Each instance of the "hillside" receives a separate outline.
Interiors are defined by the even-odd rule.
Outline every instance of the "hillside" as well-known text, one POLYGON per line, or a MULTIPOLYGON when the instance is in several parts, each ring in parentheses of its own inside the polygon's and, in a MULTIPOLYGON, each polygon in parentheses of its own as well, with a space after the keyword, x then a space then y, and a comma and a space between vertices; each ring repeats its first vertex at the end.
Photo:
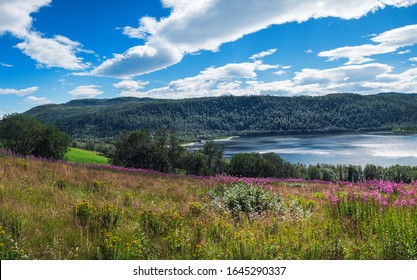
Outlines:
POLYGON ((204 177, 171 175, 154 172, 99 165, 80 165, 2 155, 0 151, 0 259, 150 259, 229 259, 233 260, 244 259, 417 259, 417 248, 415 242, 417 232, 416 183, 402 184, 379 181, 371 181, 355 185, 344 183, 329 183, 317 181, 242 178, 232 177, 204 177))
POLYGON ((230 96, 193 99, 171 100, 165 100, 130 98, 74 100, 64 104, 38 106, 24 113, 36 117, 42 121, 55 124, 76 139, 112 139, 124 131, 143 129, 153 130, 162 127, 177 131, 181 139, 186 141, 230 135, 277 134, 315 133, 364 130, 372 130, 391 129, 399 125, 417 123, 417 96, 411 94, 385 93, 376 95, 335 94, 319 97, 311 97, 305 96, 291 97, 253 96, 238 97, 230 96))

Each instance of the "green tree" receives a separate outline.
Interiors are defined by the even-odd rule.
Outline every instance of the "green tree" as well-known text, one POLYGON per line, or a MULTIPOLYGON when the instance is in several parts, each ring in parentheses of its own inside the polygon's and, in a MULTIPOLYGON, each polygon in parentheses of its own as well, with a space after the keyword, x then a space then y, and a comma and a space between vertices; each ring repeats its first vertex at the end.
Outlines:
POLYGON ((371 179, 379 179, 377 175, 377 167, 373 164, 366 164, 364 169, 363 171, 364 179, 368 180, 371 179))
POLYGON ((177 135, 175 131, 171 132, 169 136, 168 147, 168 151, 167 151, 169 159, 173 168, 178 168, 180 165, 180 161, 181 155, 185 152, 185 148, 181 146, 177 135))
POLYGON ((52 125, 43 125, 40 130, 40 136, 37 142, 32 154, 35 156, 46 158, 64 159, 66 153, 71 142, 71 138, 66 134, 60 131, 59 129, 52 125))
POLYGON ((20 155, 32 155, 40 157, 55 159, 63 159, 71 143, 71 139, 68 135, 52 125, 47 125, 32 117, 19 114, 13 114, 4 117, 0 124, 0 140, 5 147, 20 155))
POLYGON ((206 167, 207 160, 206 156, 200 152, 198 151, 187 151, 182 154, 180 161, 180 165, 182 169, 186 171, 187 174, 202 175, 206 175, 207 165, 206 167))
POLYGON ((229 168, 229 172, 231 175, 249 177, 266 177, 267 173, 268 165, 267 167, 266 162, 259 153, 241 153, 234 155, 231 159, 229 168))
POLYGON ((5 148, 11 149, 14 152, 21 155, 32 155, 40 157, 55 159, 63 159, 71 142, 70 138, 67 134, 62 132, 54 126, 44 124, 33 117, 19 114, 13 114, 4 117, 0 123, 0 139, 5 148))
POLYGON ((167 130, 161 129, 153 137, 148 131, 142 130, 122 134, 117 140, 115 144, 115 148, 112 154, 111 163, 115 165, 119 165, 127 167, 151 169, 163 172, 171 172, 179 166, 179 159, 184 150, 179 144, 179 142, 174 133, 168 134, 167 130))
POLYGON ((158 155, 156 148, 153 142, 150 134, 146 131, 134 131, 136 132, 126 133, 122 134, 117 140, 115 144, 115 149, 113 157, 111 160, 112 164, 119 165, 127 167, 140 168, 155 168, 155 160, 158 155))
POLYGON ((204 144, 202 152, 206 157, 207 163, 206 165, 207 169, 207 175, 214 175, 220 173, 222 164, 223 156, 223 150, 221 146, 217 144, 213 141, 208 141, 204 144))
POLYGON ((23 155, 28 155, 32 154, 37 142, 39 141, 39 137, 41 128, 41 123, 33 117, 28 117, 23 115, 17 114, 14 114, 3 117, 0 126, 0 138, 5 148, 11 149, 14 152, 23 155))
POLYGON ((309 165, 307 169, 308 176, 310 180, 318 180, 322 179, 322 175, 319 166, 313 165, 309 165))

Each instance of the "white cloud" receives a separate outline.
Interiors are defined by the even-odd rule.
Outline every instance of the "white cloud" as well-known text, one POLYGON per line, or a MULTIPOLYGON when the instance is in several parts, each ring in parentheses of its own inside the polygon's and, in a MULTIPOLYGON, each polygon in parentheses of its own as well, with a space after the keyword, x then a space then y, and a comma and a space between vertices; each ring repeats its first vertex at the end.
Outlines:
POLYGON ((124 53, 106 61, 88 74, 103 76, 109 76, 127 78, 165 68, 181 61, 184 55, 198 52, 202 50, 217 51, 222 44, 235 41, 246 35, 266 28, 274 24, 282 24, 290 22, 303 22, 312 18, 335 17, 343 19, 355 19, 388 6, 402 7, 417 3, 417 0, 309 0, 267 1, 252 0, 232 1, 204 0, 197 1, 191 0, 162 0, 164 7, 171 9, 171 14, 167 17, 158 20, 148 17, 141 18, 139 28, 125 27, 123 32, 130 37, 145 39, 145 45, 132 48, 124 53))
POLYGON ((20 1, 12 0, 2 0, 0 3, 0 35, 7 32, 14 34, 19 37, 22 37, 26 35, 28 30, 31 26, 33 20, 30 14, 38 11, 41 7, 46 6, 50 4, 52 0, 18 0, 20 1))
POLYGON ((364 94, 372 94, 391 91, 410 93, 417 92, 417 68, 400 73, 393 73, 393 67, 385 64, 373 63, 358 65, 349 65, 322 70, 318 69, 304 69, 295 73, 293 77, 286 80, 267 82, 258 81, 256 73, 261 67, 255 63, 229 64, 221 67, 205 69, 195 76, 173 81, 166 87, 157 88, 142 92, 136 92, 136 96, 141 97, 145 96, 156 98, 184 98, 210 96, 233 95, 322 95, 332 93, 350 92, 364 94))
POLYGON ((171 65, 178 63, 182 59, 183 55, 174 48, 159 45, 154 47, 150 45, 143 46, 132 47, 123 54, 114 55, 115 57, 107 60, 89 73, 83 73, 91 75, 114 77, 126 79, 134 76, 138 74, 143 74, 166 68, 171 65))
POLYGON ((0 88, 0 95, 13 95, 22 96, 29 95, 35 92, 40 88, 36 86, 32 87, 31 87, 19 90, 10 88, 3 89, 5 88, 0 88))
MULTIPOLYGON (((357 64, 373 61, 370 56, 395 52, 400 48, 410 46, 417 44, 417 25, 410 25, 390 30, 370 39, 372 41, 379 44, 366 44, 358 46, 349 46, 321 52, 318 55, 322 57, 329 57, 329 61, 333 61, 345 58, 349 59, 346 65, 357 64)), ((405 50, 402 54, 407 53, 405 50)))
POLYGON ((404 51, 399 51, 397 54, 401 55, 410 53, 412 51, 410 50, 406 50, 404 51))
POLYGON ((9 68, 14 67, 14 65, 9 64, 1 62, 0 63, 1 66, 9 68))
POLYGON ((413 62, 417 62, 417 57, 413 57, 409 59, 409 60, 413 62))
POLYGON ((258 71, 263 71, 277 68, 277 66, 264 64, 260 61, 253 61, 255 62, 233 63, 218 67, 212 67, 202 70, 198 75, 176 80, 171 82, 165 87, 154 89, 144 92, 137 91, 132 94, 128 94, 127 92, 122 92, 123 96, 132 96, 143 97, 145 96, 157 98, 184 98, 193 97, 214 96, 218 96, 226 94, 241 95, 245 94, 241 89, 242 81, 251 80, 256 79, 258 71))
POLYGON ((249 86, 245 89, 256 94, 287 95, 301 95, 305 94, 312 95, 320 95, 332 93, 349 92, 364 94, 373 94, 383 92, 392 92, 413 93, 417 93, 417 69, 413 69, 397 74, 393 74, 393 68, 385 64, 372 63, 361 65, 350 65, 323 70, 313 69, 304 69, 296 74, 291 80, 280 81, 268 83, 253 81, 246 82, 249 86))
POLYGON ((261 52, 257 54, 252 55, 249 59, 252 60, 257 60, 264 57, 269 56, 273 54, 278 50, 276 49, 269 49, 271 50, 261 52))
POLYGON ((352 65, 322 70, 316 69, 305 69, 296 73, 292 79, 288 80, 265 83, 256 81, 252 81, 246 82, 247 86, 245 90, 254 94, 285 95, 322 95, 331 93, 350 92, 361 93, 365 94, 370 93, 377 93, 365 83, 371 81, 376 81, 380 76, 391 72, 392 68, 389 65, 373 63, 364 65, 352 65))
POLYGON ((44 97, 41 97, 29 96, 25 98, 24 102, 36 105, 40 105, 52 103, 53 102, 44 97))
POLYGON ((273 73, 279 76, 285 75, 287 72, 283 70, 279 70, 273 73))
POLYGON ((76 56, 77 48, 80 48, 80 44, 72 41, 64 36, 58 35, 52 38, 45 38, 39 33, 32 30, 32 24, 33 20, 31 14, 36 12, 42 7, 49 5, 52 0, 1 0, 0 5, 0 36, 7 32, 9 32, 24 42, 17 44, 18 48, 41 65, 48 67, 59 67, 71 70, 81 70, 86 68, 85 64, 81 63, 81 59, 76 56))
POLYGON ((139 91, 145 87, 145 86, 149 84, 149 82, 138 81, 130 80, 122 80, 121 82, 113 84, 113 86, 117 89, 121 90, 120 96, 139 96, 143 94, 143 93, 139 91))
POLYGON ((42 38, 38 33, 30 33, 25 37, 25 41, 16 45, 22 52, 43 66, 50 67, 59 67, 70 70, 81 70, 86 68, 87 66, 82 63, 81 59, 76 57, 75 52, 76 52, 75 48, 79 46, 80 44, 62 36, 57 36, 53 38, 42 38))
POLYGON ((155 28, 157 25, 157 21, 155 18, 149 17, 144 17, 139 20, 139 28, 135 28, 128 26, 123 28, 123 34, 127 35, 128 37, 133 38, 144 39, 151 34, 155 33, 155 28))
POLYGON ((75 99, 94 98, 94 97, 102 94, 104 92, 99 89, 100 87, 96 85, 88 85, 84 86, 79 86, 69 92, 70 95, 75 99))
POLYGON ((304 52, 308 54, 314 53, 313 52, 313 50, 311 49, 309 49, 304 52))

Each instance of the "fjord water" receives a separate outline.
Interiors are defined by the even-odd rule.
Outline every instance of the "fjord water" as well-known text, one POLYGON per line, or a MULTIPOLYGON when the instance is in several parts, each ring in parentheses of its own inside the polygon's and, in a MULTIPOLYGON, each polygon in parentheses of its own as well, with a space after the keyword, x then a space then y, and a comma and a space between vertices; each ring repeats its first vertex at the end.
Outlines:
MULTIPOLYGON (((399 135, 386 132, 380 132, 376 133, 344 134, 289 136, 271 136, 249 137, 240 137, 215 141, 224 148, 224 154, 227 159, 237 153, 244 153, 255 152, 262 153, 273 152, 278 154, 284 159, 292 163, 315 164, 320 163, 335 164, 349 164, 360 165, 373 164, 383 166, 389 166, 397 164, 417 166, 417 135, 399 135)), ((199 143, 191 145, 192 148, 201 148, 204 143, 199 143)))

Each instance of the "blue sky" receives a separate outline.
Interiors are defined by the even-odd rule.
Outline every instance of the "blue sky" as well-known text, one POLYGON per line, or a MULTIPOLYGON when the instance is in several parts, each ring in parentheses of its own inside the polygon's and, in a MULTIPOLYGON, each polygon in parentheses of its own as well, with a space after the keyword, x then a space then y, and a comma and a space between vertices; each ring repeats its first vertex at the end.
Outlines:
POLYGON ((391 91, 413 93, 417 91, 417 0, 303 0, 273 1, 247 0, 126 0, 101 2, 81 0, 0 0, 0 115, 24 111, 41 104, 67 102, 72 99, 87 98, 112 98, 124 96, 163 98, 184 98, 229 95, 275 95, 279 96, 320 95, 341 92, 368 94, 391 91))

